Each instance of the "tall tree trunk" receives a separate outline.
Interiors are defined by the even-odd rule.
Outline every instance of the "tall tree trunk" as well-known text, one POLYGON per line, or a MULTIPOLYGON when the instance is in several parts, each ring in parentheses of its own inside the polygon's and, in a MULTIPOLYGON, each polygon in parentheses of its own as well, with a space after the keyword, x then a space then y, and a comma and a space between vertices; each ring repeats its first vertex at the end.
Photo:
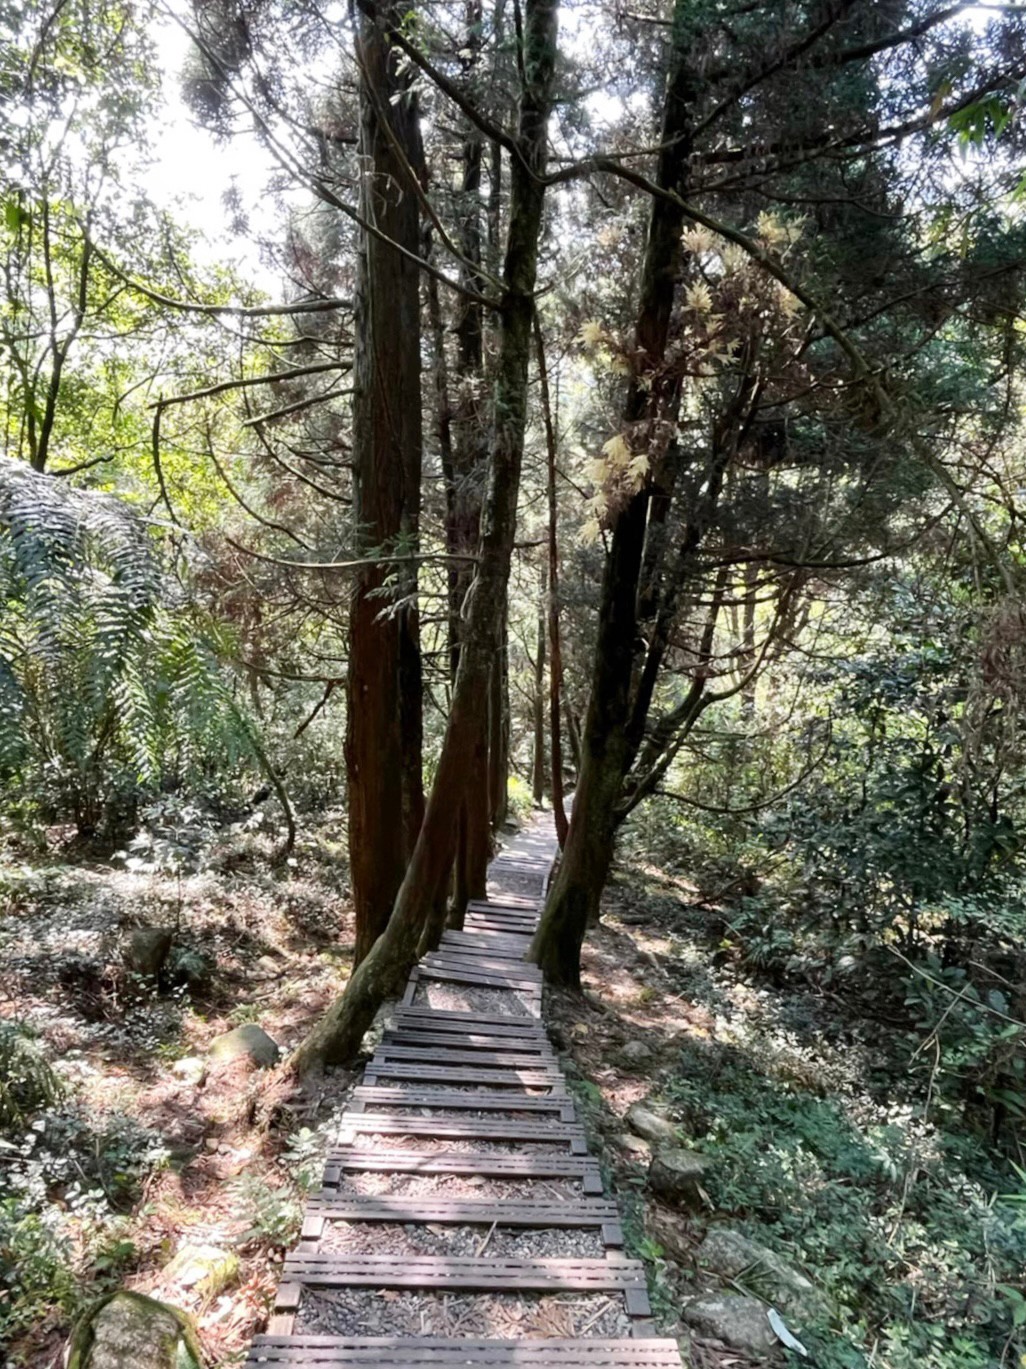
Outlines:
POLYGON ((540 595, 537 617, 536 650, 534 663, 533 728, 532 794, 535 804, 540 805, 544 798, 546 769, 545 734, 545 682, 547 615, 546 611, 547 589, 545 567, 541 572, 540 595))
POLYGON ((558 586, 559 582, 558 531, 556 487, 557 435, 551 403, 543 334, 537 311, 535 317, 535 335, 541 402, 546 435, 548 592, 547 603, 548 642, 550 659, 549 678, 549 717, 552 805, 558 843, 561 849, 565 846, 568 829, 563 787, 560 706, 563 684, 562 655, 560 633, 558 586))
MULTIPOLYGON (((630 733, 640 588, 650 497, 647 486, 632 497, 616 519, 604 573, 591 690, 581 750, 581 767, 564 854, 529 954, 551 982, 577 987, 580 981, 580 950, 589 921, 597 917, 599 901, 612 859, 618 804, 636 745, 630 733)), ((652 201, 643 267, 635 349, 642 373, 630 381, 623 417, 628 425, 676 406, 668 389, 679 382, 660 376, 660 365, 665 352, 678 273, 684 217, 676 203, 658 197, 652 201)), ((690 0, 676 0, 672 30, 673 38, 663 115, 657 183, 675 191, 684 187, 691 146, 692 75, 683 43, 690 0)))
POLYGON ((447 878, 455 845, 453 814, 477 781, 470 769, 486 703, 489 674, 497 651, 514 539, 526 420, 531 325, 544 201, 547 128, 552 105, 557 36, 558 0, 526 0, 524 10, 523 76, 516 155, 511 158, 511 206, 503 275, 499 344, 494 383, 494 411, 491 459, 475 579, 469 598, 451 709, 422 827, 386 929, 365 959, 357 966, 344 994, 329 1009, 293 1055, 292 1066, 298 1073, 319 1065, 351 1061, 381 1002, 400 987, 415 960, 419 942, 441 883, 447 878))
POLYGON ((508 814, 508 776, 510 733, 509 685, 507 635, 508 607, 502 628, 500 650, 491 674, 489 698, 489 802, 490 822, 493 833, 501 826, 508 814))
MULTIPOLYGON (((421 675, 415 571, 399 578, 400 608, 391 613, 381 592, 390 571, 386 564, 370 564, 359 571, 351 603, 346 754, 349 803, 350 864, 356 919, 355 962, 362 961, 387 924, 422 817, 421 746, 421 675)), ((365 232, 360 243, 355 330, 353 430, 354 474, 353 513, 357 547, 362 555, 415 546, 419 520, 421 447, 419 275, 415 263, 377 236, 365 232)), ((361 112, 361 158, 368 171, 361 183, 361 211, 389 239, 416 254, 419 247, 419 211, 407 168, 422 163, 417 102, 382 26, 365 17, 360 24, 361 112)))

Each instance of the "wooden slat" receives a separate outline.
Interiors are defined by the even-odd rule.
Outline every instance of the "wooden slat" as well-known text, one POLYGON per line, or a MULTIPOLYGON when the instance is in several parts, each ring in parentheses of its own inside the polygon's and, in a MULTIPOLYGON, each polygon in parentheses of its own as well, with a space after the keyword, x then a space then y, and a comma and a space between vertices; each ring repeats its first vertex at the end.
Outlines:
POLYGON ((645 1315, 640 1309, 646 1286, 642 1262, 614 1253, 603 1259, 563 1258, 520 1259, 371 1254, 358 1255, 289 1253, 285 1259, 282 1277, 302 1283, 306 1287, 356 1287, 437 1289, 493 1292, 534 1291, 552 1294, 563 1291, 602 1292, 631 1291, 637 1315, 645 1315))
POLYGON ((445 1046, 412 1043, 408 1044, 383 1041, 375 1052, 374 1060, 423 1060, 447 1065, 461 1063, 483 1068, 504 1067, 559 1074, 559 1066, 551 1047, 544 1053, 494 1047, 482 1049, 464 1047, 458 1036, 445 1046))
POLYGON ((519 1111, 534 1114, 554 1113, 566 1122, 574 1121, 575 1115, 573 1103, 567 1096, 548 1094, 521 1094, 510 1092, 459 1092, 449 1089, 407 1089, 385 1086, 358 1085, 352 1094, 352 1102, 364 1106, 368 1104, 409 1108, 416 1107, 447 1110, 519 1111))
POLYGON ((475 1365, 485 1369, 682 1369, 679 1348, 673 1339, 640 1338, 526 1339, 515 1340, 406 1337, 370 1337, 362 1338, 302 1335, 286 1336, 264 1335, 256 1337, 245 1363, 247 1369, 256 1369, 260 1366, 334 1366, 343 1369, 472 1369, 475 1365))
POLYGON ((338 1126, 342 1137, 347 1133, 356 1134, 430 1136, 440 1139, 479 1139, 559 1144, 564 1144, 575 1154, 586 1154, 585 1136, 582 1127, 553 1122, 486 1117, 482 1118, 397 1117, 390 1114, 369 1112, 346 1113, 338 1126))
POLYGON ((405 1027, 396 1029, 388 1029, 383 1034, 383 1042, 396 1045, 430 1045, 467 1050, 506 1051, 521 1053, 545 1054, 555 1059, 548 1037, 537 1036, 533 1038, 524 1036, 496 1035, 481 1033, 469 1034, 462 1030, 456 1033, 434 1032, 415 1027, 405 1027))
POLYGON ((529 980, 532 984, 543 982, 542 972, 536 967, 521 960, 493 957, 479 952, 443 948, 424 957, 421 965, 448 965, 458 968, 476 968, 480 970, 495 971, 507 977, 529 980))
POLYGON ((416 1009, 411 1010, 401 1009, 396 1012, 393 1030, 420 1030, 457 1035, 466 1034, 499 1037, 518 1037, 538 1039, 548 1043, 549 1038, 545 1027, 537 1018, 526 1016, 505 1016, 501 1018, 481 1018, 472 1013, 446 1013, 416 1009))
POLYGON ((442 936, 440 946, 463 952, 479 952, 496 958, 518 960, 523 958, 526 938, 505 938, 492 934, 487 935, 457 931, 447 931, 442 936))
POLYGON ((556 1154, 514 1154, 487 1152, 444 1152, 347 1148, 340 1147, 329 1151, 324 1173, 325 1187, 335 1186, 344 1172, 368 1172, 430 1175, 451 1174, 510 1180, 542 1178, 563 1178, 581 1182, 586 1194, 598 1194, 602 1192, 600 1175, 595 1161, 589 1157, 579 1157, 556 1154))
POLYGON ((561 1076, 526 1070, 475 1069, 470 1067, 372 1061, 365 1069, 365 1077, 368 1083, 374 1082, 381 1076, 394 1079, 407 1079, 423 1083, 444 1083, 469 1086, 478 1085, 518 1088, 529 1087, 546 1088, 555 1093, 566 1094, 565 1084, 561 1076))
POLYGON ((463 969, 424 965, 420 971, 420 984, 422 988, 426 981, 440 981, 519 992, 527 995, 540 997, 541 985, 527 980, 504 976, 494 972, 476 972, 471 969, 463 969))
POLYGON ((505 1013, 488 1013, 476 1011, 434 1008, 424 1005, 417 1005, 412 1007, 397 1009, 397 1017, 409 1021, 425 1019, 440 1023, 447 1022, 471 1026, 478 1024, 499 1027, 508 1025, 527 1026, 534 1030, 544 1030, 537 1018, 523 1014, 505 1013))
POLYGON ((495 910, 499 911, 540 913, 540 899, 518 898, 513 895, 505 898, 487 899, 469 899, 465 908, 465 912, 475 912, 495 910))
MULTIPOLYGON (((401 1195, 350 1196, 326 1190, 308 1197, 308 1209, 322 1219, 406 1224, 411 1223, 449 1225, 494 1225, 515 1228, 619 1228, 620 1219, 615 1203, 606 1199, 577 1199, 570 1203, 554 1199, 478 1199, 434 1197, 414 1197, 401 1195)), ((622 1232, 619 1239, 607 1243, 622 1244, 622 1232)))

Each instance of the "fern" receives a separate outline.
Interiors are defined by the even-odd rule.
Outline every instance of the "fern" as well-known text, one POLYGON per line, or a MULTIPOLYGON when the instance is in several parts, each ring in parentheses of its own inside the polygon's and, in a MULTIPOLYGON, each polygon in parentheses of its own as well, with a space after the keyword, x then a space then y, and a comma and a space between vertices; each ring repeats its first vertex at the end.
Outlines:
POLYGON ((22 1029, 13 1023, 0 1019, 0 1131, 15 1132, 21 1128, 32 1113, 57 1101, 63 1092, 60 1082, 43 1057, 36 1042, 22 1029))
POLYGON ((122 501, 56 480, 6 458, 0 458, 0 681, 0 777, 54 814, 74 816, 81 827, 94 827, 104 809, 173 778, 247 762, 265 770, 268 763, 252 725, 233 700, 232 680, 215 650, 216 634, 205 626, 161 564, 159 544, 136 513, 122 501))

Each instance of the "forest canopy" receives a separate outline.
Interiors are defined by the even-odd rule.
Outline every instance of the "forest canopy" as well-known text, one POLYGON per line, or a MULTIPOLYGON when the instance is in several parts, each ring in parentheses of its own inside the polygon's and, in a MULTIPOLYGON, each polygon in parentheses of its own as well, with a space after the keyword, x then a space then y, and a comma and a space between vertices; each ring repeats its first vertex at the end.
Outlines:
MULTIPOLYGON (((377 1013, 487 887, 487 864, 512 828, 551 811, 561 852, 529 954, 566 1013, 586 1012, 581 992, 657 966, 627 1019, 659 1036, 681 1000, 714 1025, 664 1045, 658 1087, 699 1150, 722 1157, 708 1200, 828 1286, 803 1338, 823 1369, 1013 1365, 1026 1355, 1022 1128, 1026 1115, 1026 430, 1022 421, 1026 320, 1026 8, 919 0, 467 0, 452 4, 0 0, 0 1162, 0 1273, 0 1335, 41 1366, 82 1305, 67 1270, 96 1295, 153 1266, 142 1197, 175 1148, 138 1101, 92 1125, 90 1090, 116 1057, 191 1059, 208 1030, 257 1020, 246 974, 283 975, 281 1097, 356 1061, 377 1013), (130 1003, 148 1044, 96 1045, 130 1003), (153 971, 132 962, 134 932, 169 929, 153 971), (179 155, 198 197, 175 195, 179 155)), ((290 1244, 292 1218, 253 1193, 252 1261, 290 1244)), ((642 1250, 673 1304, 688 1258, 649 1225, 642 1250)), ((272 1104, 265 1131, 306 1114, 272 1104)))

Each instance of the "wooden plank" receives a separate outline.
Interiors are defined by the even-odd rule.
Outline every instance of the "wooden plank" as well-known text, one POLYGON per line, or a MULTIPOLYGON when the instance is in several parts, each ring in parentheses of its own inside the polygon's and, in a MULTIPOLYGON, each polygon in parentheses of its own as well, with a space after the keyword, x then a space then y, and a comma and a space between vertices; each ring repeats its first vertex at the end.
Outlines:
POLYGON ((397 1087, 361 1085, 354 1089, 351 1104, 401 1107, 410 1108, 416 1107, 447 1110, 517 1111, 532 1114, 555 1113, 563 1122, 573 1122, 576 1116, 573 1103, 568 1097, 550 1094, 518 1094, 510 1092, 459 1092, 449 1089, 405 1089, 397 1087))
POLYGON ((545 1056, 508 1051, 461 1049, 457 1040, 449 1047, 406 1045, 381 1042, 368 1067, 382 1073, 382 1062, 399 1060, 408 1061, 421 1060, 442 1065, 466 1064, 476 1068, 504 1068, 548 1075, 560 1075, 561 1071, 554 1055, 545 1056))
POLYGON ((420 970, 420 982, 421 988, 425 981, 433 980, 530 993, 540 994, 541 984, 531 980, 488 971, 476 972, 471 969, 453 968, 423 964, 420 970))
POLYGON ((486 1369, 683 1369, 677 1342, 669 1338, 495 1339, 404 1337, 351 1337, 265 1334, 255 1337, 245 1364, 246 1369, 256 1369, 260 1366, 332 1366, 336 1369, 470 1369, 473 1365, 486 1369))
POLYGON ((439 946, 462 951, 478 951, 500 959, 522 959, 526 937, 514 937, 506 938, 493 934, 488 935, 451 930, 444 932, 439 946))
MULTIPOLYGON (((480 1199, 432 1197, 419 1198, 402 1195, 350 1196, 324 1190, 307 1198, 309 1214, 320 1222, 342 1220, 404 1224, 411 1223, 447 1225, 496 1225, 500 1227, 544 1229, 597 1228, 619 1228, 619 1218, 615 1203, 606 1199, 575 1199, 572 1203, 553 1199, 480 1199)), ((622 1231, 619 1238, 606 1244, 622 1245, 622 1231)))
POLYGON ((358 1134, 429 1136, 439 1139, 480 1139, 560 1144, 567 1145, 573 1154, 587 1154, 585 1135, 581 1127, 554 1122, 487 1117, 481 1118, 397 1117, 393 1115, 373 1112, 357 1112, 344 1115, 340 1123, 340 1140, 348 1133, 354 1136, 358 1134))
POLYGON ((447 949, 443 948, 424 957, 421 965, 447 965, 457 968, 467 968, 497 972, 507 977, 522 978, 533 983, 541 983, 543 978, 542 972, 536 967, 522 960, 495 957, 475 951, 447 949))
POLYGON ((409 1008, 402 1008, 397 1011, 397 1017, 410 1021, 417 1019, 428 1019, 437 1023, 448 1022, 466 1025, 478 1024, 499 1027, 508 1025, 527 1026, 534 1030, 544 1030, 535 1017, 524 1014, 506 1013, 487 1013, 475 1010, 465 1010, 433 1008, 425 1005, 416 1005, 409 1008))
POLYGON ((648 1315, 646 1284, 642 1262, 615 1253, 601 1259, 571 1258, 520 1259, 371 1254, 289 1254, 285 1258, 283 1276, 307 1287, 357 1287, 461 1290, 503 1293, 516 1291, 557 1292, 630 1292, 635 1315, 648 1315))
POLYGON ((396 1045, 430 1045, 468 1050, 503 1051, 542 1054, 555 1058, 547 1037, 537 1036, 533 1038, 525 1036, 495 1035, 484 1033, 469 1034, 461 1030, 455 1033, 433 1032, 416 1027, 406 1027, 384 1031, 383 1042, 396 1045))
POLYGON ((376 1083, 379 1076, 395 1079, 407 1079, 422 1083, 444 1083, 469 1086, 478 1085, 518 1088, 531 1087, 548 1089, 553 1093, 566 1094, 564 1078, 557 1074, 541 1074, 537 1071, 476 1069, 465 1066, 453 1066, 390 1062, 384 1061, 379 1063, 371 1062, 365 1069, 366 1083, 376 1083))
POLYGON ((549 1042, 547 1030, 537 1018, 525 1016, 505 1016, 501 1018, 482 1019, 471 1013, 442 1013, 416 1009, 409 1011, 404 1009, 396 1012, 393 1026, 387 1030, 422 1030, 460 1036, 469 1034, 482 1036, 533 1039, 549 1042))
POLYGON ((586 1195, 602 1193, 601 1180, 596 1162, 592 1158, 540 1153, 449 1152, 439 1151, 364 1149, 356 1147, 339 1147, 329 1151, 324 1172, 324 1187, 336 1186, 344 1172, 370 1172, 430 1175, 449 1174, 512 1180, 543 1178, 563 1178, 581 1182, 586 1195))

